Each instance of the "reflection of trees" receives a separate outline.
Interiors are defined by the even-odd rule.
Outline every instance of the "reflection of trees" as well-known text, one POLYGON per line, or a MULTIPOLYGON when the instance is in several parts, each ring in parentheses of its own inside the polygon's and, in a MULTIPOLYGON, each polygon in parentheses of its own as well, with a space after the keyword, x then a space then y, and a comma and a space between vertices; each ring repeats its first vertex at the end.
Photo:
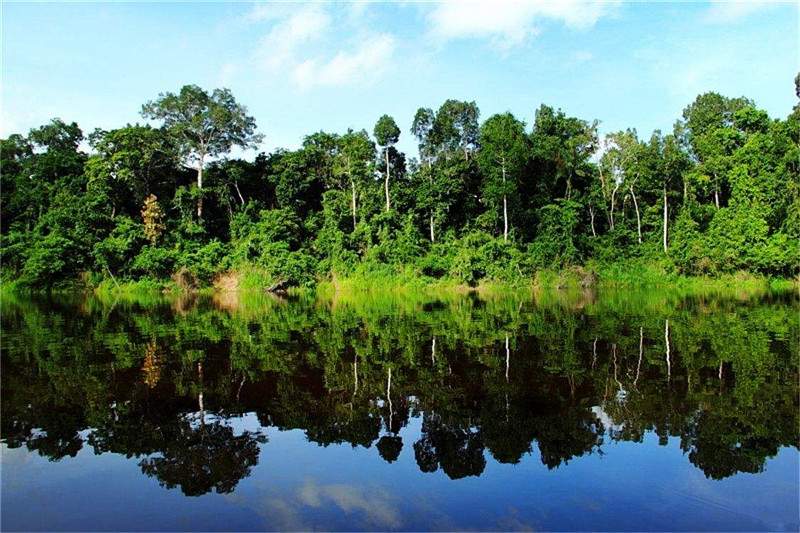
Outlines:
POLYGON ((24 446, 54 460, 74 456, 87 444, 97 453, 118 453, 139 458, 143 472, 190 495, 230 491, 257 464, 261 434, 235 434, 219 414, 197 421, 185 413, 256 413, 262 425, 304 431, 310 442, 372 447, 389 463, 399 458, 410 416, 422 416, 422 437, 412 445, 418 467, 427 473, 440 470, 453 479, 482 474, 488 451, 499 463, 518 463, 537 446, 543 463, 551 469, 600 448, 604 439, 642 441, 646 433, 655 432, 662 443, 677 436, 689 460, 713 479, 758 470, 782 446, 798 446, 797 357, 788 340, 800 337, 791 302, 729 304, 724 301, 620 301, 598 299, 581 306, 542 301, 536 307, 513 299, 481 300, 473 295, 430 303, 410 297, 397 304, 376 298, 323 305, 301 299, 293 302, 257 301, 252 309, 242 304, 232 312, 215 309, 200 299, 177 313, 161 301, 104 306, 97 301, 5 304, 2 316, 2 439, 10 447, 24 446))
POLYGON ((219 493, 232 492, 240 480, 249 475, 251 468, 257 464, 259 453, 259 443, 265 442, 265 437, 246 431, 239 435, 235 435, 232 428, 219 422, 204 423, 182 416, 177 423, 167 428, 163 435, 163 446, 158 456, 145 458, 140 463, 142 471, 149 476, 155 476, 162 485, 168 488, 179 487, 186 496, 198 496, 214 490, 219 493))
POLYGON ((422 438, 414 444, 415 458, 420 469, 424 472, 434 472, 440 467, 452 479, 457 479, 469 476, 479 476, 485 468, 484 447, 480 432, 468 427, 459 427, 445 424, 439 415, 425 415, 422 426, 422 438))
POLYGON ((570 407, 562 412, 553 412, 536 420, 536 437, 541 456, 542 463, 551 470, 575 457, 579 457, 599 447, 603 441, 604 427, 600 420, 587 407, 570 407))
POLYGON ((398 436, 382 436, 377 443, 377 448, 381 457, 389 463, 396 461, 401 453, 403 445, 402 438, 398 436))

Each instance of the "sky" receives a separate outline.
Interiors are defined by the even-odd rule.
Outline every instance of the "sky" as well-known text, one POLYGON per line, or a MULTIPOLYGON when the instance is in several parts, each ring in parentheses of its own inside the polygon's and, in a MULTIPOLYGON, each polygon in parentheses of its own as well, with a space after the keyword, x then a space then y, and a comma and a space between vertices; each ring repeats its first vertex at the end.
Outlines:
POLYGON ((541 103, 562 109, 571 116, 600 121, 601 134, 631 127, 646 137, 655 129, 669 131, 683 108, 702 92, 716 91, 728 96, 748 96, 774 117, 785 117, 796 102, 793 80, 800 68, 800 10, 797 2, 603 2, 536 0, 437 2, 170 2, 16 3, 5 0, 2 4, 2 64, 0 71, 0 136, 27 131, 56 117, 77 122, 87 134, 97 128, 110 129, 143 120, 139 113, 144 102, 189 83, 209 89, 226 86, 249 111, 265 138, 260 150, 298 147, 306 134, 321 130, 336 132, 363 128, 370 132, 381 114, 392 114, 403 132, 398 148, 415 155, 416 143, 408 130, 417 107, 437 108, 447 98, 477 101, 483 120, 495 113, 510 111, 530 125, 541 103))

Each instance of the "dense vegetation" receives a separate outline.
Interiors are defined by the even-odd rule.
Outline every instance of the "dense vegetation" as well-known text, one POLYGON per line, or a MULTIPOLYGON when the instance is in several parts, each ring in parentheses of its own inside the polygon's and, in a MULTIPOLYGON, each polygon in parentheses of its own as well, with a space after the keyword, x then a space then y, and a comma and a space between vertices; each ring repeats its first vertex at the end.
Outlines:
POLYGON ((24 446, 53 461, 68 460, 83 449, 136 457, 142 472, 188 495, 231 492, 260 460, 265 427, 303 430, 308 440, 321 446, 349 443, 394 462, 403 449, 412 451, 421 472, 442 472, 453 479, 481 475, 488 461, 517 464, 531 454, 551 470, 620 442, 641 442, 653 432, 661 444, 678 441, 688 460, 712 479, 763 471, 766 460, 785 446, 798 446, 798 369, 796 297, 792 295, 751 298, 733 291, 718 297, 681 297, 672 290, 604 294, 543 291, 533 301, 516 290, 495 299, 445 291, 437 298, 411 291, 404 296, 338 292, 333 300, 305 295, 285 302, 256 292, 228 301, 225 293, 173 295, 168 299, 146 294, 138 301, 97 297, 19 298, 13 294, 2 297, 3 360, 2 433, 9 448, 24 446), (257 430, 237 431, 231 421, 248 412, 258 417, 257 430), (420 436, 409 425, 414 417, 422 417, 420 436))
POLYGON ((403 131, 390 116, 379 117, 373 131, 319 132, 307 136, 299 149, 260 154, 252 161, 227 157, 233 147, 249 148, 261 141, 254 120, 228 90, 207 91, 187 85, 176 94, 168 93, 142 106, 142 116, 152 121, 84 135, 78 125, 57 119, 24 135, 12 135, 2 141, 2 277, 32 287, 50 287, 65 283, 177 278, 187 285, 209 283, 222 272, 254 273, 265 283, 279 279, 306 285, 324 278, 370 274, 448 279, 473 285, 483 279, 530 279, 537 271, 577 265, 649 264, 668 274, 712 275, 743 270, 782 278, 797 275, 800 228, 800 105, 785 119, 772 119, 751 100, 706 93, 687 106, 671 133, 641 138, 633 128, 598 138, 597 125, 542 104, 531 128, 508 112, 480 121, 476 103, 448 99, 436 110, 419 108, 408 133, 417 139, 419 156, 410 159, 395 147, 403 131))

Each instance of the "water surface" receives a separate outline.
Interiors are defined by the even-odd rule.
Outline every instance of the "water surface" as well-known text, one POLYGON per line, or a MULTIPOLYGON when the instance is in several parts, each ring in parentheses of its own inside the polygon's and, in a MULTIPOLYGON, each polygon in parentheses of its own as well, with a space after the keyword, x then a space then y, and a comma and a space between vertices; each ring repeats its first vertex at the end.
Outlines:
POLYGON ((185 530, 324 529, 791 530, 799 529, 798 304, 795 295, 690 297, 655 291, 590 294, 427 295, 341 295, 327 299, 217 296, 213 298, 119 300, 77 296, 42 298, 5 297, 2 302, 2 529, 7 530, 185 530))

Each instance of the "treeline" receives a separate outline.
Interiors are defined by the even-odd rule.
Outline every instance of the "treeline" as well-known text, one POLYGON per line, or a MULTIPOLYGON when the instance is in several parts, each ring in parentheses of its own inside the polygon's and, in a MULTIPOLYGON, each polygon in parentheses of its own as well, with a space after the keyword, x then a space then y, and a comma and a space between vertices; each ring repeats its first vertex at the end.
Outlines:
MULTIPOLYGON (((741 270, 775 276, 797 275, 800 228, 800 103, 786 119, 774 119, 747 98, 728 98, 715 93, 702 94, 685 108, 671 133, 641 138, 634 128, 598 137, 597 125, 542 104, 531 127, 507 112, 482 121, 476 103, 449 99, 437 109, 419 108, 408 133, 418 141, 418 156, 411 159, 395 147, 403 131, 390 116, 379 117, 373 131, 319 132, 306 136, 300 149, 258 154, 254 161, 226 157, 234 147, 251 148, 261 140, 255 121, 228 90, 207 91, 187 85, 176 94, 166 93, 142 107, 142 116, 161 126, 135 124, 109 131, 97 130, 85 137, 78 125, 57 119, 28 133, 0 140, 2 191, 2 278, 41 288, 78 280, 166 279, 178 272, 193 283, 210 282, 219 272, 253 270, 270 277, 308 285, 326 276, 370 273, 452 279, 471 284, 483 279, 506 280, 531 277, 538 269, 635 261, 651 263, 668 273, 713 275, 741 270), (88 140, 89 154, 80 148, 88 140)), ((800 99, 800 74, 795 88, 800 99)))

